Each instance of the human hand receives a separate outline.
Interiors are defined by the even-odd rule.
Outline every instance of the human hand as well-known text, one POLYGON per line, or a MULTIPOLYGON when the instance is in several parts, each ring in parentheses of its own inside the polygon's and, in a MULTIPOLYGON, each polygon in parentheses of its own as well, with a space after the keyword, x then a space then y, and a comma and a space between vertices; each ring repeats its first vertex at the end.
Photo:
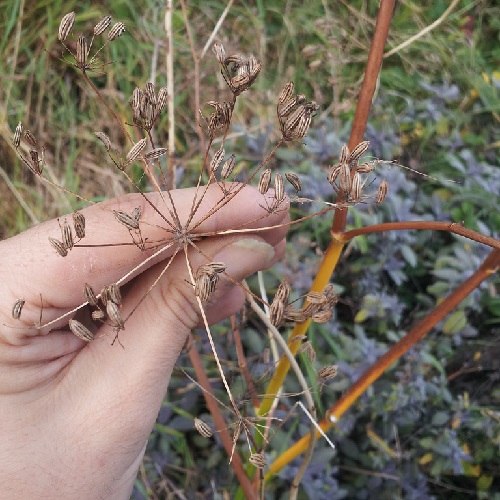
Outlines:
MULTIPOLYGON (((135 246, 98 246, 103 243, 122 243, 129 240, 127 230, 117 222, 111 210, 130 212, 140 205, 148 242, 167 238, 164 221, 140 195, 134 194, 83 209, 88 232, 81 244, 98 245, 72 249, 66 257, 58 256, 48 242, 48 236, 57 237, 59 230, 58 221, 52 220, 0 243, 0 448, 0 481, 4 498, 112 499, 129 497, 151 431, 166 392, 173 366, 190 330, 199 323, 199 310, 183 252, 178 253, 158 283, 148 292, 175 249, 175 245, 146 264, 121 288, 123 318, 139 304, 118 335, 123 347, 110 344, 114 334, 110 325, 101 325, 93 342, 85 343, 67 330, 68 317, 48 328, 38 328, 42 303, 42 325, 52 322, 83 302, 83 283, 89 283, 96 291, 117 281, 151 254, 142 252, 135 246), (19 297, 26 301, 19 321, 11 318, 11 307, 19 297)), ((237 196, 204 222, 196 232, 211 233, 239 227, 254 228, 282 225, 262 232, 213 236, 196 241, 204 256, 192 248, 188 253, 193 270, 206 263, 208 259, 225 262, 227 274, 237 281, 271 265, 282 256, 288 219, 287 209, 270 214, 260 206, 265 204, 264 198, 253 188, 245 187, 237 196)), ((217 288, 206 304, 209 323, 216 322, 238 310, 243 304, 244 292, 222 275, 217 288)), ((171 191, 180 220, 185 222, 191 209, 194 189, 171 191)), ((219 188, 214 185, 209 188, 195 219, 201 218, 221 197, 219 188)), ((158 193, 146 195, 161 210, 162 202, 158 193)))

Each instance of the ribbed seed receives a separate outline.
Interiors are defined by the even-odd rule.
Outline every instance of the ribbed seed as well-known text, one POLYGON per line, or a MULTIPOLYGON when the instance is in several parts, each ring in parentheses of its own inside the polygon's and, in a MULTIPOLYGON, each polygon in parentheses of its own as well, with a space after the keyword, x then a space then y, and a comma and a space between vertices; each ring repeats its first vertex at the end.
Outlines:
POLYGON ((69 327, 72 333, 79 338, 84 341, 89 342, 94 339, 94 334, 90 330, 77 320, 69 320, 69 327))
POLYGON ((12 317, 15 319, 19 319, 22 311, 22 309, 25 303, 25 299, 17 299, 14 304, 12 310, 12 317))

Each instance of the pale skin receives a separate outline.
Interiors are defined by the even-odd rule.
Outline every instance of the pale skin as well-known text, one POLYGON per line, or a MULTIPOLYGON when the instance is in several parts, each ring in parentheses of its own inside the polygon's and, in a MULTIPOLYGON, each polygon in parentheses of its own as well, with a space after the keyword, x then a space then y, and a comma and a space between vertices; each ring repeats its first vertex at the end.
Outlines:
MULTIPOLYGON (((42 325, 51 321, 83 302, 83 285, 86 281, 97 290, 118 280, 147 256, 132 245, 119 247, 75 248, 63 259, 48 243, 48 236, 56 237, 60 234, 57 220, 52 220, 0 243, 0 480, 2 494, 6 498, 128 499, 149 437, 165 395, 173 367, 190 331, 200 323, 200 315, 183 252, 178 254, 165 274, 127 321, 119 336, 120 344, 111 345, 114 334, 112 327, 105 325, 98 330, 94 341, 86 344, 67 330, 67 319, 44 329, 38 330, 41 299, 43 303, 42 325), (19 297, 26 300, 20 320, 11 317, 11 307, 19 297)), ((288 220, 287 206, 274 214, 266 214, 264 199, 255 189, 247 187, 198 229, 201 233, 230 229, 252 221, 246 228, 275 227, 266 231, 209 237, 197 242, 204 254, 226 264, 228 274, 237 281, 268 267, 282 257, 288 220)), ((87 234, 82 243, 94 244, 130 241, 127 230, 115 221, 111 209, 131 212, 138 205, 143 208, 142 220, 166 226, 138 194, 128 196, 82 210, 86 218, 87 234)), ((214 323, 239 310, 243 304, 244 292, 222 276, 215 293, 205 306, 209 322, 214 323)), ((169 250, 140 270, 123 288, 123 317, 136 305, 168 261, 169 250)), ((172 191, 180 220, 187 221, 194 190, 172 191)), ((221 196, 218 186, 211 186, 196 218, 207 212, 221 196)), ((150 241, 165 238, 167 233, 160 227, 148 226, 144 231, 150 241)), ((193 249, 188 255, 194 269, 208 261, 193 249)), ((161 209, 162 203, 157 193, 150 197, 161 209)))

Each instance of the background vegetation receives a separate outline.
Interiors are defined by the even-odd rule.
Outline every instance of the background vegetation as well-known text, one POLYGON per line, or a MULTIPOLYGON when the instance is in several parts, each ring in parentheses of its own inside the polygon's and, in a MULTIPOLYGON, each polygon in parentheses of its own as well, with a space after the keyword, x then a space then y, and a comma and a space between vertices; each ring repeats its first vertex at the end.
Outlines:
MULTIPOLYGON (((320 441, 300 494, 305 498, 500 498, 500 383, 500 305, 498 276, 476 291, 429 336, 377 381, 329 434, 337 446, 336 452, 320 441)), ((393 166, 380 172, 390 183, 390 195, 382 207, 358 206, 349 210, 349 227, 399 220, 450 220, 498 238, 500 228, 498 151, 500 144, 500 8, 491 1, 460 1, 443 22, 427 35, 385 59, 366 136, 371 142, 370 155, 395 160, 443 181, 439 182, 393 166)), ((116 61, 93 79, 118 114, 130 122, 129 98, 134 87, 150 81, 165 85, 164 4, 156 2, 117 1, 108 3, 10 0, 0 2, 1 59, 0 114, 0 205, 1 215, 0 237, 6 238, 36 223, 78 207, 77 202, 39 183, 17 160, 10 143, 15 126, 20 120, 45 143, 49 178, 94 200, 128 191, 92 134, 102 129, 118 144, 124 137, 63 56, 56 34, 61 16, 74 9, 77 13, 77 30, 89 30, 106 13, 127 24, 127 34, 107 48, 106 59, 116 61)), ((347 141, 377 13, 377 2, 255 1, 234 2, 217 36, 228 50, 255 54, 263 64, 261 76, 236 109, 231 136, 240 171, 264 157, 278 132, 274 116, 276 95, 288 80, 321 105, 304 145, 280 150, 273 166, 302 174, 305 196, 328 199, 332 191, 326 180, 327 166, 335 162, 342 144, 347 141)), ((348 247, 333 279, 342 298, 330 323, 313 326, 309 337, 318 356, 313 364, 303 355, 300 363, 313 386, 317 367, 338 364, 338 377, 314 391, 319 415, 367 368, 437 302, 473 272, 488 253, 488 249, 447 233, 396 232, 356 238, 348 247)), ((234 479, 218 439, 206 440, 193 431, 192 418, 198 416, 210 421, 199 389, 180 372, 175 375, 151 440, 134 495, 138 498, 194 497, 233 492, 234 479)), ((198 134, 198 112, 193 102, 194 66, 182 11, 176 3, 174 13, 176 160, 178 185, 193 183, 201 158, 198 134)), ((287 259, 264 278, 271 291, 280 278, 288 278, 297 295, 307 292, 319 259, 328 242, 331 218, 314 220, 291 231, 287 259)), ((448 2, 397 3, 387 51, 409 38, 443 15, 448 2)), ((257 387, 263 390, 271 366, 262 355, 268 343, 259 325, 251 315, 241 331, 257 387)), ((188 2, 188 16, 198 55, 225 8, 223 1, 188 2)), ((201 102, 222 98, 224 88, 211 50, 200 60, 201 102)), ((307 432, 307 418, 298 414, 279 428, 269 450, 270 460, 307 432)), ((230 373, 234 372, 233 390, 245 407, 245 388, 238 376, 233 338, 222 324, 217 348, 230 373)), ((298 465, 291 463, 266 489, 270 499, 285 493, 298 465)), ((156 129, 157 144, 167 145, 167 116, 156 129)), ((217 377, 208 346, 203 347, 208 375, 217 377)), ((293 402, 284 397, 276 415, 284 417, 293 402)), ((178 364, 190 373, 188 357, 182 356, 178 364)), ((297 391, 294 380, 288 380, 285 391, 297 391)), ((206 343, 202 332, 196 337, 200 344, 206 343)))

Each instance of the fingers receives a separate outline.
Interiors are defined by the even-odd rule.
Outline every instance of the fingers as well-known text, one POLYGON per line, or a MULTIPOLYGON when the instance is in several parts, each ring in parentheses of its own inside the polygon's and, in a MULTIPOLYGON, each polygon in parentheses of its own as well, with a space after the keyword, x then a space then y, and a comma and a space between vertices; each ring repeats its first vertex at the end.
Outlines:
MULTIPOLYGON (((145 198, 137 193, 86 208, 82 211, 86 220, 86 237, 64 257, 57 254, 49 243, 48 237, 60 238, 60 229, 57 221, 53 220, 35 227, 18 236, 2 242, 2 259, 0 263, 0 300, 5 304, 13 304, 16 299, 23 297, 26 301, 21 318, 26 326, 38 324, 42 301, 43 305, 42 325, 83 302, 83 283, 89 283, 98 292, 102 287, 118 281, 125 276, 127 281, 172 254, 179 245, 166 243, 182 236, 178 225, 183 226, 190 220, 189 227, 198 233, 209 234, 235 228, 262 228, 286 224, 288 220, 287 210, 282 210, 271 214, 264 208, 270 204, 257 190, 247 186, 225 205, 223 193, 217 185, 211 185, 198 207, 195 203, 196 213, 191 219, 195 189, 173 190, 169 199, 165 193, 151 193, 145 198), (151 246, 156 245, 156 249, 143 251, 133 242, 129 230, 117 221, 113 211, 132 212, 137 207, 141 207, 140 234, 135 233, 136 242, 141 239, 151 246), (127 275, 135 267, 134 273, 127 275)), ((287 230, 285 226, 260 233, 263 239, 272 243, 281 240, 287 230)), ((20 325, 8 317, 7 325, 20 325)))

